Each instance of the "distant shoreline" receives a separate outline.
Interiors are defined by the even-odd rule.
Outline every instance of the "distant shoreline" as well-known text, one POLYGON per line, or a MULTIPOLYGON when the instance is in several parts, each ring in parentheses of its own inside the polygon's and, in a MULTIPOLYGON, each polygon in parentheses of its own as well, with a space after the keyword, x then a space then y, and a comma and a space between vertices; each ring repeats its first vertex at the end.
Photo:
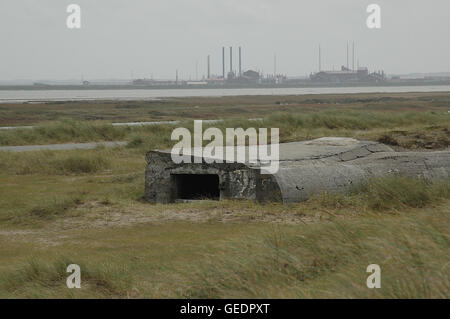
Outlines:
POLYGON ((213 89, 266 89, 289 88, 335 88, 381 87, 437 86, 450 85, 450 80, 446 81, 407 80, 402 80, 398 81, 389 81, 377 83, 291 83, 287 83, 275 85, 273 84, 246 84, 202 85, 143 85, 121 84, 111 84, 105 85, 101 84, 79 85, 48 85, 44 84, 40 85, 0 85, 0 91, 12 91, 16 90, 21 91, 25 90, 36 91, 63 90, 151 90, 168 90, 213 89))
POLYGON ((68 89, 40 90, 0 90, 0 104, 15 104, 26 103, 31 104, 40 103, 63 102, 90 101, 154 101, 163 99, 180 98, 203 98, 226 97, 251 96, 299 96, 333 94, 369 94, 422 93, 450 92, 450 84, 448 85, 432 85, 422 86, 418 85, 400 86, 362 86, 356 87, 352 86, 340 87, 281 87, 235 88, 226 87, 206 89, 202 88, 168 89, 135 89, 131 87, 122 90, 110 89, 72 90, 68 89))

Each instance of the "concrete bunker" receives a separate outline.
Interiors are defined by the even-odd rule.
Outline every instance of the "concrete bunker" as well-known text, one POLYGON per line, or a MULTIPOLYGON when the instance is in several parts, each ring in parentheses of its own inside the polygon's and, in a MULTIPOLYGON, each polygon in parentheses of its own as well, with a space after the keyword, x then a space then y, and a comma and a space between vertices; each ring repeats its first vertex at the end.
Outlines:
POLYGON ((188 163, 175 164, 172 160, 170 151, 151 151, 147 153, 147 163, 145 183, 145 197, 148 202, 168 203, 184 200, 211 199, 215 200, 226 199, 250 199, 262 202, 273 201, 286 203, 299 202, 307 199, 316 192, 346 192, 353 186, 366 180, 372 176, 402 175, 430 179, 441 179, 450 177, 450 151, 428 152, 396 152, 387 145, 369 141, 360 141, 349 138, 335 138, 331 137, 307 141, 280 144, 279 150, 280 155, 278 172, 268 175, 261 174, 261 166, 257 163, 240 162, 224 163, 188 163))

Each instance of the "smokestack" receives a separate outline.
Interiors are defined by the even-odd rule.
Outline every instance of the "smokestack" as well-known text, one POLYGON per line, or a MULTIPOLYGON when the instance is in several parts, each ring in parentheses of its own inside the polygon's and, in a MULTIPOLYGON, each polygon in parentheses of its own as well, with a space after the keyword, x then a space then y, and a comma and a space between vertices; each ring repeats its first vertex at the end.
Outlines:
POLYGON ((230 73, 233 72, 233 57, 232 48, 230 45, 230 73))
POLYGON ((277 73, 277 57, 275 52, 274 54, 274 77, 276 77, 277 73))
POLYGON ((239 48, 239 77, 243 76, 242 75, 242 50, 240 46, 239 48))
POLYGON ((223 78, 225 78, 225 47, 222 47, 222 56, 223 72, 223 78))
POLYGON ((319 44, 319 73, 321 70, 321 47, 319 44))
POLYGON ((210 55, 208 55, 207 58, 207 79, 210 79, 210 55))
POLYGON ((348 70, 349 68, 349 45, 347 40, 347 55, 346 66, 348 70))
POLYGON ((352 57, 352 69, 354 72, 355 68, 355 44, 353 41, 352 48, 352 52, 353 50, 352 57))

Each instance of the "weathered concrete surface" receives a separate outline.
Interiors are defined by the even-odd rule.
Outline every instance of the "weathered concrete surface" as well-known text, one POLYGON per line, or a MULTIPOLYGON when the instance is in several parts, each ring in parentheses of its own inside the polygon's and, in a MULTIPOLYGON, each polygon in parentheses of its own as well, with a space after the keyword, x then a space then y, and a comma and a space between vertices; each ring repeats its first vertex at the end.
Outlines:
POLYGON ((434 152, 396 152, 387 146, 376 142, 362 141, 346 138, 322 138, 310 141, 280 144, 280 159, 278 172, 271 175, 262 175, 259 164, 243 162, 216 164, 173 164, 169 151, 152 151, 147 154, 147 164, 145 188, 145 196, 148 201, 165 203, 176 201, 179 197, 179 187, 189 187, 196 188, 195 179, 191 180, 192 185, 177 185, 175 176, 180 174, 191 175, 211 174, 219 177, 220 198, 247 199, 262 201, 281 201, 285 203, 298 202, 308 199, 312 194, 323 191, 336 192, 346 192, 351 186, 362 182, 371 176, 384 176, 396 174, 432 179, 443 178, 448 178, 450 174, 450 151, 434 152))

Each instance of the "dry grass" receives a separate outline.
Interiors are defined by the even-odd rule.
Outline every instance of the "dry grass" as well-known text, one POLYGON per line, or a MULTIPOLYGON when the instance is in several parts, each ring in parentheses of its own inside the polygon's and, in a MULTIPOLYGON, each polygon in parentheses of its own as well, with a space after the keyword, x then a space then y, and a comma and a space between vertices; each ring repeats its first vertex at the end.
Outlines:
MULTIPOLYGON (((307 202, 285 206, 280 204, 261 205, 246 201, 204 202, 174 205, 151 205, 141 202, 142 180, 131 174, 117 176, 80 177, 68 187, 57 191, 59 182, 48 188, 44 193, 58 193, 59 201, 48 197, 36 207, 36 199, 44 194, 34 193, 28 204, 2 216, 0 237, 2 265, 0 269, 0 296, 15 297, 116 298, 133 297, 169 298, 176 297, 203 298, 284 298, 337 297, 360 298, 382 297, 395 298, 448 298, 449 276, 447 252, 449 247, 448 237, 450 205, 448 180, 429 184, 423 181, 402 178, 378 179, 357 188, 349 195, 318 194, 307 202), (82 267, 83 289, 75 291, 66 288, 64 266, 74 262, 82 267), (365 268, 373 262, 382 266, 382 289, 374 291, 365 288, 365 268)), ((9 207, 22 190, 19 181, 17 187, 9 187, 9 199, 2 198, 2 207, 9 207)), ((38 177, 31 175, 19 177, 25 180, 38 177)))

